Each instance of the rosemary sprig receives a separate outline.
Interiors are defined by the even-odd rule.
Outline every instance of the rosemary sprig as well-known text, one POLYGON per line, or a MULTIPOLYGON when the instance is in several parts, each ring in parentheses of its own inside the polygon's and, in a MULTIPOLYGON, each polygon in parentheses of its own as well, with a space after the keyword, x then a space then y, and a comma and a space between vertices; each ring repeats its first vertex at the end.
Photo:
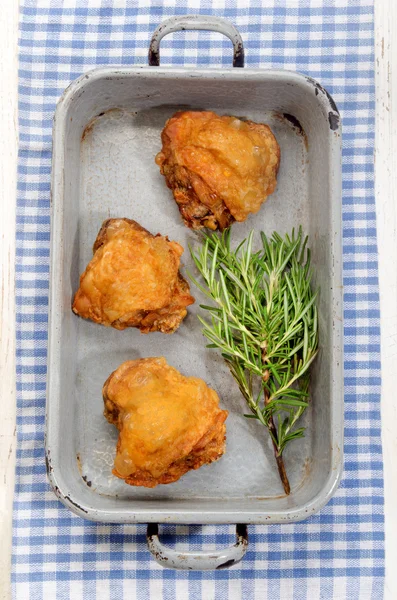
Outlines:
POLYGON ((220 236, 214 233, 205 235, 203 243, 196 254, 190 249, 193 260, 202 277, 200 282, 189 273, 193 282, 211 301, 211 305, 200 305, 209 314, 207 319, 199 318, 203 326, 203 332, 209 341, 208 347, 220 350, 251 412, 244 416, 258 420, 269 430, 280 475, 286 494, 291 492, 282 456, 284 449, 290 441, 303 437, 305 429, 296 425, 308 405, 309 391, 309 368, 318 351, 318 320, 316 304, 317 291, 313 292, 311 287, 312 271, 310 264, 310 251, 301 229, 283 237, 275 233, 269 238, 261 232, 261 250, 253 252, 253 232, 235 249, 231 249, 230 228, 220 236))

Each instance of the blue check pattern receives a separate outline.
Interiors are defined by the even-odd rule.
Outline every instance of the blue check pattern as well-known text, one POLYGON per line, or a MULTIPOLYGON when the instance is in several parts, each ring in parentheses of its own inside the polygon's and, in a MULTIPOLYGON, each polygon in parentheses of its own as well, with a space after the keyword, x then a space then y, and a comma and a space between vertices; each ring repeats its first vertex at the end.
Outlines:
MULTIPOLYGON (((380 436, 380 335, 373 169, 374 129, 374 54, 373 5, 371 0, 265 0, 101 0, 22 0, 20 21, 19 126, 20 143, 18 177, 17 230, 17 344, 18 442, 13 541, 13 593, 16 600, 103 600, 107 599, 250 600, 381 599, 383 595, 384 547, 382 455, 380 436), (238 26, 245 42, 247 67, 285 68, 310 74, 330 90, 342 113, 344 133, 343 160, 343 210, 345 398, 345 475, 336 496, 321 512, 302 523, 251 527, 249 550, 242 564, 221 572, 177 572, 157 566, 145 547, 145 525, 127 526, 96 524, 77 518, 58 502, 47 483, 44 462, 44 436, 49 268, 51 127, 55 104, 65 87, 83 72, 99 66, 145 64, 150 35, 160 21, 172 15, 189 13, 213 14, 226 17, 238 26)), ((231 65, 231 43, 215 34, 188 32, 162 41, 162 64, 173 66, 231 65)), ((209 550, 234 542, 233 526, 168 526, 163 528, 165 542, 182 550, 197 549, 209 550)))

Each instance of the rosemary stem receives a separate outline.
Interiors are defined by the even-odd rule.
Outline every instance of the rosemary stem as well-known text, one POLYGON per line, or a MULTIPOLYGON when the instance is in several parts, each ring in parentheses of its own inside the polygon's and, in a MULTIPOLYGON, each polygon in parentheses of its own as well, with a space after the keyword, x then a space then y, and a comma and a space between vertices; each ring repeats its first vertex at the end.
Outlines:
MULTIPOLYGON (((286 495, 290 495, 290 486, 284 462, 282 455, 279 450, 277 442, 278 440, 277 431, 274 423, 273 416, 270 416, 268 423, 268 428, 271 434, 275 457, 281 481, 286 495)), ((265 389, 264 394, 265 405, 268 405, 270 401, 269 397, 265 389)))
POLYGON ((275 455, 278 469, 281 481, 282 481, 283 487, 286 495, 290 495, 290 486, 283 459, 282 455, 279 454, 275 446, 275 455))

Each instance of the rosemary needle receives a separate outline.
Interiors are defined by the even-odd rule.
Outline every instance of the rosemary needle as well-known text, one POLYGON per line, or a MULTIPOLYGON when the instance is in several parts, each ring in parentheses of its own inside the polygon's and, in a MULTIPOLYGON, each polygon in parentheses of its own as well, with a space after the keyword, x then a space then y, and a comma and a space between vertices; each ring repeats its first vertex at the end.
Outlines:
POLYGON ((269 237, 261 233, 261 250, 253 252, 253 232, 235 249, 231 249, 231 233, 229 228, 220 236, 214 233, 205 235, 203 243, 196 254, 190 247, 191 255, 202 278, 200 282, 189 273, 190 278, 213 304, 200 306, 207 314, 207 319, 199 318, 203 326, 203 332, 209 341, 208 347, 219 348, 251 412, 244 416, 258 420, 269 430, 280 476, 286 494, 290 494, 290 487, 283 460, 282 454, 289 441, 303 437, 305 429, 296 425, 308 405, 309 391, 309 368, 318 351, 318 324, 316 303, 317 291, 313 292, 311 287, 312 271, 310 264, 310 251, 301 229, 283 237, 276 233, 269 237))

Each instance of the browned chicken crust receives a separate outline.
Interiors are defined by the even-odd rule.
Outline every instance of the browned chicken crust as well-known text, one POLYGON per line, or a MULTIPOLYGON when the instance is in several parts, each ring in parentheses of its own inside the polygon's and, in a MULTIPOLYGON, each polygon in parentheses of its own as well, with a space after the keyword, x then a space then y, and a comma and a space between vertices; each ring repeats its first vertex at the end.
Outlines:
POLYGON ((217 460, 225 452, 225 421, 229 412, 219 409, 219 399, 215 391, 206 385, 204 381, 195 377, 186 377, 169 365, 163 357, 128 361, 119 366, 110 376, 103 386, 104 416, 120 430, 113 473, 130 485, 148 487, 175 482, 188 471, 217 460))
POLYGON ((163 333, 172 333, 177 329, 187 313, 186 307, 195 301, 191 295, 189 285, 179 272, 180 258, 183 252, 182 246, 157 233, 155 237, 132 219, 107 219, 101 227, 93 247, 94 255, 80 279, 80 286, 75 296, 72 308, 75 313, 92 321, 121 330, 130 327, 137 327, 144 333, 159 331, 163 333))
POLYGON ((156 155, 156 162, 175 198, 185 225, 194 229, 204 227, 222 230, 231 225, 234 221, 244 221, 250 213, 256 213, 267 198, 275 190, 280 159, 280 149, 271 129, 266 125, 247 120, 243 121, 233 116, 219 116, 212 112, 187 111, 177 113, 168 120, 162 132, 162 150, 156 155))

